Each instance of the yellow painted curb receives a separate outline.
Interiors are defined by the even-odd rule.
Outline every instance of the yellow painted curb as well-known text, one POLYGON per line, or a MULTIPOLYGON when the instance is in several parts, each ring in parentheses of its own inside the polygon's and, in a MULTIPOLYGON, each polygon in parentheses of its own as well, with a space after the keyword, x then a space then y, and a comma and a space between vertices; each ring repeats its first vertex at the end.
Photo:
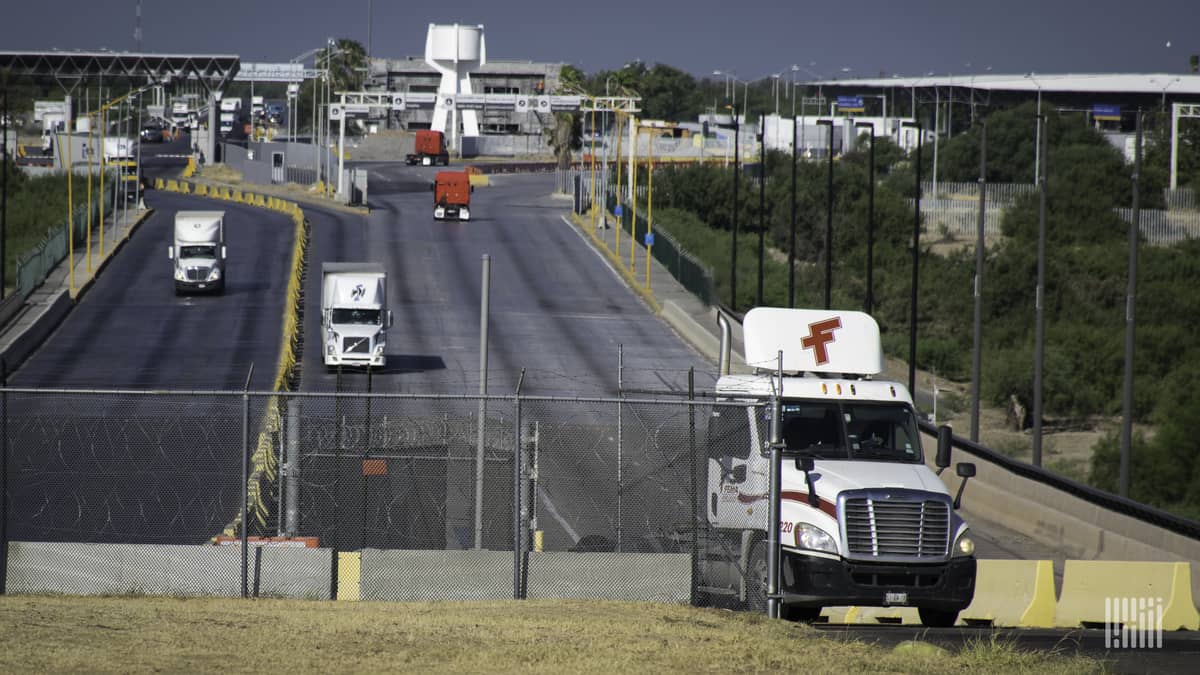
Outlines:
POLYGON ((361 601, 361 556, 360 552, 338 552, 338 570, 337 601, 361 601))
POLYGON ((1061 593, 1056 612, 1056 624, 1060 627, 1077 628, 1084 624, 1103 625, 1108 622, 1137 623, 1138 616, 1119 616, 1129 611, 1125 602, 1147 600, 1154 615, 1161 607, 1163 631, 1200 630, 1200 615, 1194 603, 1191 587, 1191 563, 1177 562, 1066 560, 1061 593))
POLYGON ((1003 560, 981 559, 977 561, 977 573, 974 597, 971 604, 959 614, 960 621, 966 623, 986 621, 997 627, 1035 627, 1046 628, 1055 626, 1056 600, 1052 560, 1003 560))

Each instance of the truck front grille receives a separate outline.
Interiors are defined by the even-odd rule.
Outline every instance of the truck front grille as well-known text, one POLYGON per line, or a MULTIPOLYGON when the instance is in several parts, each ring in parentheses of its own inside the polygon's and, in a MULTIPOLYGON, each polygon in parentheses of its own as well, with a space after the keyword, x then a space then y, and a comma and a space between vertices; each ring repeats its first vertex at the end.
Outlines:
POLYGON ((844 514, 847 549, 851 556, 864 557, 944 558, 948 551, 950 509, 944 501, 933 500, 913 501, 856 497, 845 500, 844 514))
POLYGON ((185 271, 187 281, 203 281, 207 280, 210 271, 209 268, 199 267, 188 267, 185 271))
POLYGON ((361 353, 366 354, 370 352, 370 339, 363 337, 357 337, 353 338, 343 338, 343 353, 361 353))

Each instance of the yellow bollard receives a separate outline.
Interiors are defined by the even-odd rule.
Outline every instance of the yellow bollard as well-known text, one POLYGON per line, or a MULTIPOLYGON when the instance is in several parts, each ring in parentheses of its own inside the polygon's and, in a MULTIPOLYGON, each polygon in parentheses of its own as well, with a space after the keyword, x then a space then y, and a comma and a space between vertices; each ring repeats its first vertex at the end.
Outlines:
POLYGON ((164 190, 164 180, 161 178, 155 178, 155 190, 164 190))

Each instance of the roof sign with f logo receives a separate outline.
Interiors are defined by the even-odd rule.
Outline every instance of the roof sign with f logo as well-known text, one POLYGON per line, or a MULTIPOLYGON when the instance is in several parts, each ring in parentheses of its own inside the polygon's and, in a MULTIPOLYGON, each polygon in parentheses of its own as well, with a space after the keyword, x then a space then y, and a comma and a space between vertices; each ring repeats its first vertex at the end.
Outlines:
POLYGON ((835 341, 834 331, 841 328, 842 324, 840 317, 835 317, 809 324, 810 334, 801 339, 802 348, 813 349, 815 364, 823 365, 829 362, 826 344, 835 341))

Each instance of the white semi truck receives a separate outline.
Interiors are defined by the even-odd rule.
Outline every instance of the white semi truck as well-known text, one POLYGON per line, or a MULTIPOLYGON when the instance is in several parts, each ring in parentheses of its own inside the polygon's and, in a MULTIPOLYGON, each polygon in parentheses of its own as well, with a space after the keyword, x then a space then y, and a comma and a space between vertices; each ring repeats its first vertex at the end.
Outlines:
MULTIPOLYGON (((762 308, 750 309, 743 322, 745 355, 751 374, 728 374, 729 325, 722 321, 722 373, 716 385, 717 401, 744 404, 731 407, 716 405, 708 426, 707 490, 702 501, 709 527, 700 532, 699 588, 713 598, 724 596, 760 612, 767 604, 769 482, 773 393, 778 395, 778 448, 781 452, 779 595, 781 618, 814 621, 826 606, 916 606, 923 624, 951 626, 973 597, 977 562, 967 525, 956 513, 966 479, 974 474, 974 464, 962 463, 956 467, 962 482, 954 498, 936 473, 926 466, 912 396, 901 383, 873 379, 882 372, 883 360, 878 325, 868 314, 851 311, 762 308)), ((950 464, 949 434, 940 434, 936 464, 943 469, 950 464)))
POLYGON ((174 240, 168 251, 168 258, 173 260, 173 274, 176 294, 187 292, 208 291, 222 293, 226 284, 225 262, 227 254, 223 227, 224 211, 177 211, 175 221, 174 240))
POLYGON ((322 264, 322 296, 321 319, 324 364, 331 369, 342 365, 381 368, 385 365, 386 333, 392 324, 392 314, 386 305, 387 274, 380 263, 327 263, 322 264))

